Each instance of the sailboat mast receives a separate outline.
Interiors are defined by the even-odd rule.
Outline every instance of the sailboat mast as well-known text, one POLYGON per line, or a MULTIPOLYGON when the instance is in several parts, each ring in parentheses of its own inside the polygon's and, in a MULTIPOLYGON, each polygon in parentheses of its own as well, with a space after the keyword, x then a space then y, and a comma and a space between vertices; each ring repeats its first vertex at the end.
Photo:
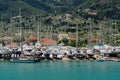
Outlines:
POLYGON ((92 45, 91 44, 90 37, 91 39, 91 21, 89 21, 89 25, 88 34, 88 46, 92 45))
MULTIPOLYGON (((11 31, 13 31, 13 23, 12 14, 11 17, 11 31)), ((11 44, 13 41, 13 39, 11 39, 11 44)), ((12 34, 11 32, 11 36, 12 38, 12 34)))
POLYGON ((21 23, 21 8, 19 9, 19 13, 20 19, 19 17, 20 22, 19 20, 20 28, 20 43, 21 53, 23 51, 23 47, 22 42, 23 33, 21 23))
POLYGON ((78 24, 77 22, 76 29, 76 49, 78 49, 78 24))
POLYGON ((52 25, 50 31, 51 38, 53 38, 52 35, 53 37, 52 31, 54 30, 52 29, 53 27, 52 25))
POLYGON ((115 32, 114 36, 115 34, 114 39, 114 47, 116 45, 116 41, 117 41, 116 37, 117 33, 116 24, 116 19, 114 22, 114 32, 115 30, 114 34, 115 32))
POLYGON ((39 41, 40 37, 40 20, 38 20, 38 25, 37 36, 37 41, 39 41))
POLYGON ((101 30, 102 26, 100 21, 99 24, 99 36, 100 42, 98 43, 102 44, 102 33, 101 35, 102 28, 101 30))

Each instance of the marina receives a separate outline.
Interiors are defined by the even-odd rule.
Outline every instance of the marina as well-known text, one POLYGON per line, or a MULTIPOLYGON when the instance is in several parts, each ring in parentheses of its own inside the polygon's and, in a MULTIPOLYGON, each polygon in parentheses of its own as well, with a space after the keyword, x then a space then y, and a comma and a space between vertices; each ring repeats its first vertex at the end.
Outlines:
POLYGON ((73 60, 77 61, 81 60, 94 61, 110 61, 119 62, 120 60, 120 47, 114 47, 106 45, 104 45, 100 46, 96 45, 90 48, 84 48, 86 47, 81 48, 77 48, 76 50, 76 47, 66 46, 58 46, 44 47, 40 47, 39 45, 39 47, 35 45, 33 46, 29 46, 26 44, 23 45, 23 49, 22 52, 20 47, 8 48, 10 47, 6 48, 1 48, 0 53, 0 61, 4 61, 8 60, 6 61, 17 62, 26 62, 24 63, 29 62, 27 63, 32 62, 37 62, 47 60, 60 60, 64 61, 69 60, 67 61, 73 60))
POLYGON ((0 80, 120 80, 120 0, 0 0, 0 80))
POLYGON ((118 37, 119 40, 119 34, 116 36, 113 36, 113 32, 115 33, 114 35, 116 35, 117 28, 116 24, 114 23, 117 23, 117 20, 111 20, 114 25, 111 24, 112 25, 109 30, 108 27, 109 25, 111 23, 107 22, 99 22, 99 24, 96 24, 96 28, 98 28, 98 31, 94 32, 93 27, 95 27, 95 26, 91 20, 88 20, 89 25, 84 27, 86 27, 84 34, 86 35, 84 38, 83 34, 81 35, 80 32, 80 27, 82 27, 81 22, 81 18, 75 18, 74 21, 76 22, 74 27, 76 31, 72 32, 68 31, 66 34, 58 30, 54 33, 53 26, 51 27, 48 26, 50 25, 45 26, 44 30, 42 27, 42 24, 44 24, 41 19, 37 20, 37 24, 35 29, 31 29, 29 25, 28 29, 24 28, 23 27, 22 23, 23 21, 22 10, 23 9, 19 8, 19 12, 18 16, 11 17, 10 22, 11 20, 11 28, 12 26, 10 33, 12 34, 5 32, 4 36, 1 37, 0 46, 0 61, 6 61, 22 63, 31 63, 38 62, 44 60, 56 60, 69 61, 73 60, 77 61, 81 60, 94 61, 110 61, 119 62, 120 60, 120 47, 118 42, 117 44, 117 37, 118 37), (111 38, 111 37, 113 38, 109 40, 105 40, 108 36, 107 34, 103 33, 105 29, 108 29, 107 33, 112 35, 109 38, 111 38), (16 34, 14 34, 14 38, 12 31, 14 31, 13 28, 15 25, 13 27, 13 24, 17 24, 18 25, 16 29, 16 34), (80 41, 83 39, 84 39, 84 42, 80 41), (15 21, 18 20, 18 22, 15 21), (43 35, 41 34, 44 34, 44 37, 43 35), (54 34, 54 38, 53 35, 53 33, 54 34), (110 23, 108 24, 105 23, 110 23), (81 38, 80 35, 82 36, 81 38), (42 32, 41 30, 42 28, 42 32))

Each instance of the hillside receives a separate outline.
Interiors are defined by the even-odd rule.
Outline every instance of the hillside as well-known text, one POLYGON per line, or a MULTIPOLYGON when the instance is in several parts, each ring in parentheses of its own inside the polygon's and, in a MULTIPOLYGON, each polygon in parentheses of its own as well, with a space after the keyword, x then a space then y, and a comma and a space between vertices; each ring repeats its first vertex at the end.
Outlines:
POLYGON ((27 3, 21 0, 0 0, 0 12, 5 15, 9 15, 10 14, 15 15, 19 13, 19 9, 21 8, 22 10, 22 14, 27 15, 37 14, 38 12, 43 13, 44 13, 44 11, 36 8, 31 5, 30 5, 27 3))
POLYGON ((82 17, 87 19, 91 17, 92 18, 96 19, 97 20, 101 20, 105 18, 114 19, 120 19, 120 1, 118 0, 0 0, 0 11, 1 15, 5 15, 3 16, 10 15, 8 16, 13 15, 17 15, 19 12, 19 8, 23 9, 22 10, 22 15, 26 16, 35 15, 46 15, 50 14, 54 15, 55 13, 58 14, 64 14, 70 12, 74 13, 75 15, 80 16, 78 15, 82 16, 82 17))
POLYGON ((75 12, 79 14, 79 15, 85 18, 91 18, 89 17, 96 19, 100 19, 100 20, 105 18, 110 19, 120 19, 120 0, 85 0, 85 2, 78 6, 75 10, 80 10, 79 11, 81 12, 78 13, 77 11, 75 12))
POLYGON ((80 43, 78 44, 82 46, 86 44, 87 44, 88 38, 88 31, 91 25, 92 27, 92 32, 90 37, 96 37, 101 38, 107 43, 111 43, 112 45, 112 42, 110 42, 114 39, 109 39, 112 37, 117 40, 120 45, 120 36, 118 36, 118 35, 120 31, 120 4, 119 6, 120 2, 119 0, 0 0, 0 37, 6 36, 10 36, 12 35, 16 40, 14 41, 19 41, 19 35, 18 37, 19 31, 20 26, 23 28, 24 38, 28 37, 29 35, 33 35, 37 36, 38 27, 40 27, 40 37, 44 37, 44 36, 48 37, 52 37, 52 38, 57 40, 57 35, 60 33, 66 33, 70 35, 71 36, 75 36, 76 34, 76 25, 78 25, 78 30, 80 38, 80 43), (14 18, 14 17, 19 15, 19 11, 21 7, 22 18, 21 19, 21 25, 20 22, 20 18, 14 18), (98 32, 100 33, 98 36, 98 32), (101 25, 101 30, 100 28, 101 25), (114 29, 117 28, 116 30, 114 29), (98 31, 100 30, 101 32, 98 31), (114 33, 114 38, 113 36, 114 33))
POLYGON ((42 15, 50 13, 51 14, 56 12, 57 13, 64 13, 72 9, 80 4, 83 0, 0 0, 0 12, 5 15, 11 14, 10 13, 14 15, 17 14, 18 14, 19 8, 21 8, 23 13, 23 15, 31 15, 44 14, 42 15))

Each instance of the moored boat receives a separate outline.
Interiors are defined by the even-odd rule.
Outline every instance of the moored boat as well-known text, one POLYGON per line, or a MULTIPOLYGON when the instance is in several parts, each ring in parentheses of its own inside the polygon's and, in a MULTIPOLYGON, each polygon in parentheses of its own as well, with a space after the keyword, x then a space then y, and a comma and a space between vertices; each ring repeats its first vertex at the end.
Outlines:
POLYGON ((40 61, 32 56, 25 55, 17 59, 13 59, 12 62, 19 63, 32 63, 40 61))
POLYGON ((30 63, 39 62, 37 60, 33 59, 16 59, 11 62, 18 63, 30 63))
POLYGON ((97 58, 96 60, 97 62, 101 62, 106 61, 102 58, 97 58))

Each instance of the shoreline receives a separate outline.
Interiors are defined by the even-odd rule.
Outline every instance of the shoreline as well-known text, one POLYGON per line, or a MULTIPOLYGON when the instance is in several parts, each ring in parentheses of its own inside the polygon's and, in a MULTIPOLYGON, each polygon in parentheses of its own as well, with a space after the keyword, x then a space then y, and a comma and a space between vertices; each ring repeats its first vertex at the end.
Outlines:
MULTIPOLYGON (((71 61, 80 62, 78 61, 89 62, 87 61, 96 62, 120 62, 120 58, 111 58, 108 60, 104 60, 90 59, 72 59, 68 58, 64 58, 60 60, 56 59, 43 59, 36 62, 38 62, 45 61, 43 62, 51 61, 55 62, 60 61, 64 62, 69 61, 67 62, 71 61)), ((14 59, 7 60, 1 59, 0 58, 0 62, 14 62, 12 60, 14 59)))

